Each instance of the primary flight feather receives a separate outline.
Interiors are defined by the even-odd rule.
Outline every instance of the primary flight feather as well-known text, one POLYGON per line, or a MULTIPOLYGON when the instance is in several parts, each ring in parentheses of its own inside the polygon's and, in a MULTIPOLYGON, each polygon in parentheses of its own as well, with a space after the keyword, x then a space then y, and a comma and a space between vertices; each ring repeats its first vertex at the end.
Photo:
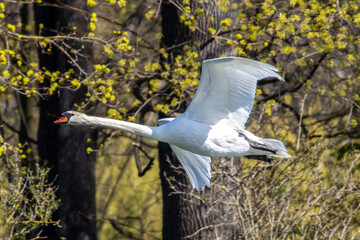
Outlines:
POLYGON ((142 136, 168 143, 176 155, 187 174, 193 187, 197 189, 203 189, 205 185, 210 186, 211 172, 211 157, 245 156, 249 158, 265 161, 270 161, 272 157, 279 157, 290 158, 282 142, 277 140, 260 138, 245 130, 245 124, 250 114, 254 100, 257 82, 266 78, 275 78, 284 81, 277 73, 277 68, 271 65, 257 61, 238 57, 228 57, 203 61, 200 83, 193 99, 186 111, 176 118, 159 119, 157 128, 124 121, 98 117, 90 116, 78 112, 70 111, 63 113, 63 117, 54 122, 74 125, 83 125, 98 126, 127 131, 142 136))

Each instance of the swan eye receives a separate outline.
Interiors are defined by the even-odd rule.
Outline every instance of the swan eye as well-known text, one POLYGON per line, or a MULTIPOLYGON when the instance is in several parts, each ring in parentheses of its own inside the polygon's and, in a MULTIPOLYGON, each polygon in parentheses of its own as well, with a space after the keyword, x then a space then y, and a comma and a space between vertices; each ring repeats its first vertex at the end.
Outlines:
POLYGON ((74 114, 69 112, 65 112, 61 113, 61 116, 63 117, 67 116, 69 118, 72 116, 74 116, 74 114))
POLYGON ((66 112, 62 113, 62 116, 67 116, 68 120, 69 119, 73 116, 74 116, 74 114, 69 112, 66 112))

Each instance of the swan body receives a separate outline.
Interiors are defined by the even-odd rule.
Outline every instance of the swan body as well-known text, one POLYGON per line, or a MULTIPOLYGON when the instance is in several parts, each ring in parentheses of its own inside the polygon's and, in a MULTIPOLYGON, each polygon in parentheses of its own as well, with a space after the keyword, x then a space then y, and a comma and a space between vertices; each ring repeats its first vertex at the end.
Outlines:
POLYGON ((205 185, 210 186, 211 170, 211 157, 245 156, 256 159, 268 161, 272 157, 282 157, 287 158, 291 157, 287 152, 282 142, 274 139, 259 138, 245 129, 245 124, 250 114, 253 105, 256 89, 257 81, 268 78, 275 78, 284 81, 277 73, 277 69, 272 65, 244 58, 229 57, 209 60, 203 62, 200 83, 195 95, 187 110, 177 118, 158 119, 159 126, 153 127, 119 120, 90 116, 74 111, 63 112, 63 117, 54 123, 64 123, 72 125, 79 125, 98 126, 127 131, 141 136, 168 143, 183 166, 194 188, 203 189, 205 185))

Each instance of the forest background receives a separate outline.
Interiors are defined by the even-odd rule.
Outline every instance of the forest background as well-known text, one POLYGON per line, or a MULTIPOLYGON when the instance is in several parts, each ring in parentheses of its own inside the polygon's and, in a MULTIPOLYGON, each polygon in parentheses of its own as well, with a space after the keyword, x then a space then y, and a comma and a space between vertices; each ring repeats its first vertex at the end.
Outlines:
POLYGON ((360 117, 360 1, 246 0, 239 1, 223 0, 147 0, 45 0, 20 1, 6 0, 0 3, 0 234, 3 239, 66 239, 358 239, 360 228, 360 160, 360 117), (212 159, 212 186, 202 191, 194 191, 168 146, 122 132, 100 129, 54 125, 53 121, 65 110, 75 110, 94 115, 154 125, 159 117, 180 115, 189 104, 199 82, 202 60, 224 56, 239 56, 267 62, 278 67, 285 83, 268 80, 259 83, 254 109, 246 127, 259 136, 282 140, 293 157, 289 159, 276 159, 271 165, 244 158, 212 159))

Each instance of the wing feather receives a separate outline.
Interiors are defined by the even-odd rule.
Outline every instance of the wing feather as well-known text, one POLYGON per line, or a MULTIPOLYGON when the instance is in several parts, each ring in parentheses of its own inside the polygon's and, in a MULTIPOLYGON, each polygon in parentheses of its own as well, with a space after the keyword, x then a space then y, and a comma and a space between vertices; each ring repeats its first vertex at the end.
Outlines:
POLYGON ((188 176, 191 182, 192 186, 198 190, 200 189, 204 189, 205 185, 210 186, 211 172, 211 168, 210 164, 211 162, 211 158, 206 156, 202 156, 197 154, 192 153, 174 145, 170 144, 170 146, 176 155, 188 176))
POLYGON ((200 83, 193 100, 184 114, 188 118, 194 121, 205 123, 213 125, 221 120, 225 119, 236 128, 243 129, 251 111, 255 97, 257 81, 271 77, 284 81, 277 73, 277 68, 271 65, 261 62, 243 58, 231 57, 221 58, 204 61, 202 67, 202 71, 200 83))

